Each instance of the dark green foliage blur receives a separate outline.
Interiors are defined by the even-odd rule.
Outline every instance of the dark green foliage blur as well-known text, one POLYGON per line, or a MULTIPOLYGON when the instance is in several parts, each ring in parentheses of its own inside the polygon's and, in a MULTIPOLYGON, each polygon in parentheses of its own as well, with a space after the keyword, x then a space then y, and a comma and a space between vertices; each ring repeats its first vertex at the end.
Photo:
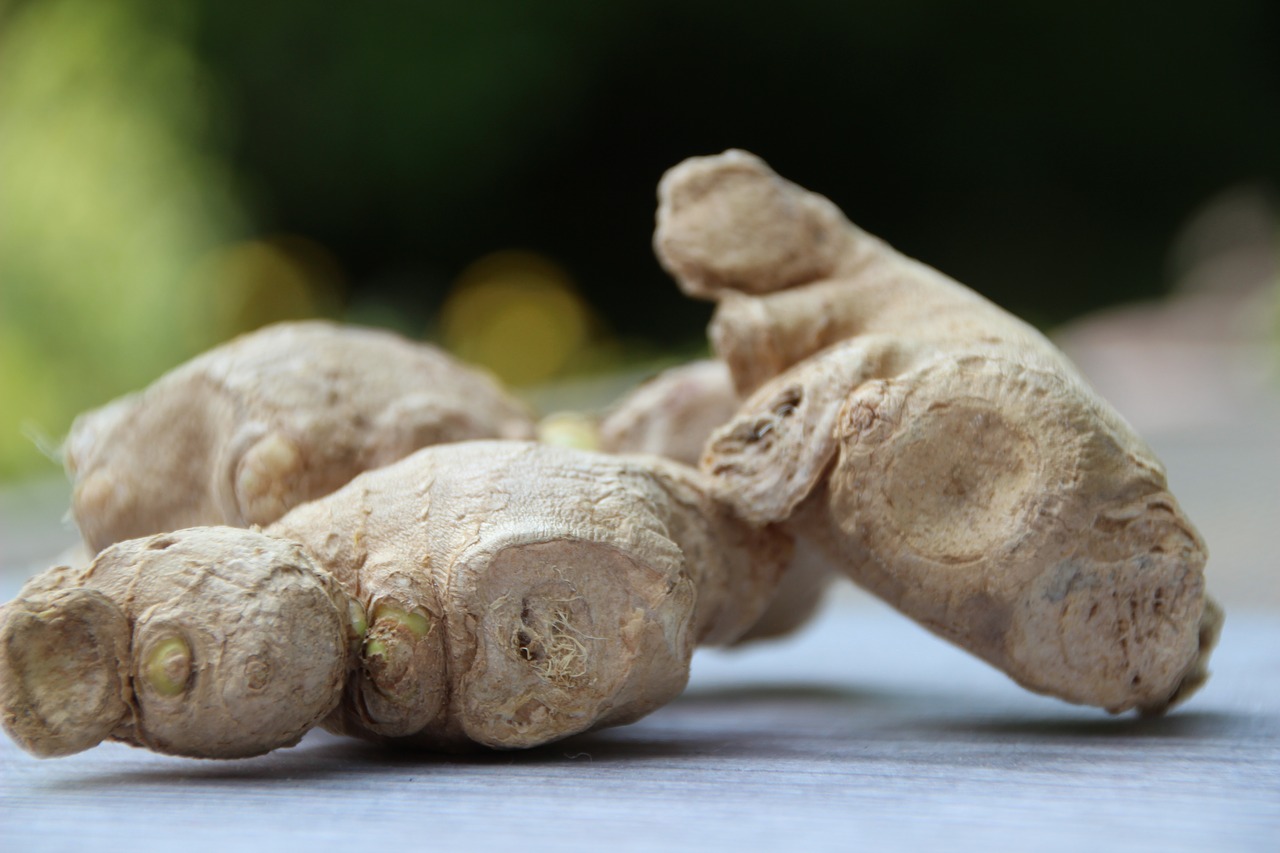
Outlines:
POLYGON ((481 253, 508 246, 530 247, 562 261, 617 332, 671 341, 698 334, 706 314, 664 286, 649 249, 654 186, 663 169, 689 155, 743 146, 765 157, 779 172, 836 200, 857 222, 1023 314, 1050 323, 1100 304, 1161 290, 1163 254, 1173 229, 1206 197, 1232 183, 1280 178, 1280 5, 1268 0, 1081 2, 886 0, 760 4, 729 2, 387 3, 316 10, 310 2, 204 2, 197 46, 232 100, 235 129, 229 159, 253 184, 259 224, 310 235, 338 255, 354 283, 427 310, 455 271, 481 253))
POLYGON ((1051 325, 1094 307, 1160 293, 1169 283, 1165 257, 1176 228, 1215 193, 1244 183, 1274 190, 1280 178, 1280 5, 1271 0, 1081 2, 882 0, 758 4, 656 0, 338 4, 277 0, 0 0, 0 477, 49 467, 32 449, 31 435, 54 445, 74 413, 141 385, 206 346, 271 319, 319 313, 444 338, 439 310, 476 261, 515 249, 543 279, 501 286, 532 299, 517 320, 575 293, 585 305, 568 326, 585 342, 549 361, 582 370, 698 348, 711 307, 686 300, 660 270, 650 249, 656 180, 685 156, 742 147, 761 155, 786 177, 832 198, 857 223, 1041 325, 1051 325))

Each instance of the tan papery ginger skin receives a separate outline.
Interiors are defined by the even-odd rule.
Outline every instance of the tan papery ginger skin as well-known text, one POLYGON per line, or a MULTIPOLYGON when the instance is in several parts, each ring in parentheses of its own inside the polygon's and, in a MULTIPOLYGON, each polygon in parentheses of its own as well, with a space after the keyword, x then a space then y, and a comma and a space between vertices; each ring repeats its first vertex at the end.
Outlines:
POLYGON ((1156 714, 1194 691, 1207 678, 1206 661, 1221 625, 1221 611, 1204 593, 1205 545, 1168 491, 1164 468, 1134 430, 1090 389, 1067 359, 1037 331, 936 270, 908 258, 849 223, 830 201, 781 179, 753 154, 730 150, 718 156, 691 159, 670 170, 661 182, 655 246, 661 261, 689 295, 719 300, 709 335, 747 401, 737 416, 711 438, 701 464, 757 523, 784 522, 804 540, 817 543, 859 583, 935 632, 987 660, 1029 689, 1118 712, 1133 708, 1156 714))
MULTIPOLYGON (((613 405, 598 424, 598 446, 610 453, 642 453, 662 456, 690 466, 698 466, 704 446, 714 431, 732 419, 742 402, 726 363, 715 359, 702 359, 665 370, 640 385, 613 405)), ((771 604, 752 628, 739 638, 739 642, 776 638, 791 633, 808 622, 817 610, 835 574, 829 558, 805 541, 800 541, 771 604)))
POLYGON ((720 360, 702 359, 664 370, 641 384, 614 404, 599 422, 599 443, 602 450, 614 453, 644 453, 662 456, 692 466, 698 465, 706 441, 714 430, 732 418, 741 402, 727 365, 720 360))
POLYGON ((232 759, 294 744, 313 725, 376 740, 448 749, 472 742, 499 748, 529 747, 601 726, 631 722, 672 699, 683 689, 694 644, 731 642, 754 623, 767 604, 790 552, 790 540, 777 529, 748 526, 711 490, 715 482, 695 469, 651 457, 622 457, 523 442, 474 442, 435 446, 358 478, 327 497, 299 506, 264 531, 204 526, 123 542, 102 551, 86 571, 57 567, 32 580, 0 613, 0 719, 14 741, 39 756, 68 755, 110 738, 186 756, 232 759))
POLYGON ((78 417, 63 448, 66 467, 74 483, 72 511, 92 554, 117 541, 197 525, 259 526, 274 521, 292 507, 331 492, 362 471, 379 467, 431 444, 481 438, 523 439, 533 437, 533 416, 486 374, 463 364, 437 349, 384 331, 309 321, 277 324, 237 338, 178 367, 145 389, 78 417))

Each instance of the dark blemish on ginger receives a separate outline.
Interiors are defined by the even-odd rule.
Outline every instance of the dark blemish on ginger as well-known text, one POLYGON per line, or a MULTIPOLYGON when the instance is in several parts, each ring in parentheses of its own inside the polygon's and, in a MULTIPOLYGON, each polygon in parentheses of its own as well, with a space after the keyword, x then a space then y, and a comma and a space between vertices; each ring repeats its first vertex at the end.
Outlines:
POLYGON ((985 593, 978 593, 966 599, 959 612, 960 624, 967 625, 970 636, 980 648, 997 649, 1002 647, 1012 620, 1011 609, 997 599, 985 593))
POLYGON ((803 391, 799 388, 794 387, 788 389, 782 393, 777 403, 772 406, 771 413, 778 418, 784 418, 793 414, 798 408, 803 398, 803 391))
POLYGON ((1057 603, 1063 600, 1077 583, 1079 583, 1084 573, 1082 569, 1075 560, 1069 559, 1061 562, 1053 569, 1053 573, 1044 589, 1044 596, 1050 603, 1057 603))

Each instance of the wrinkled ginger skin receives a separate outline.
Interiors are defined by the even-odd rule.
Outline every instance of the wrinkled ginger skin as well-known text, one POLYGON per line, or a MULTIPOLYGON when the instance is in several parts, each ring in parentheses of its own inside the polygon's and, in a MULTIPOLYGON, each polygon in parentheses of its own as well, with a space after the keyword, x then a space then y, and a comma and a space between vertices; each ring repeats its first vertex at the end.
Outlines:
POLYGON ((113 544, 82 571, 58 566, 33 579, 0 613, 0 721, 17 744, 39 756, 67 755, 111 738, 173 754, 210 758, 243 758, 293 744, 314 725, 378 741, 448 750, 475 743, 499 749, 534 746, 601 726, 631 722, 672 699, 683 689, 694 644, 731 642, 759 619, 790 555, 790 539, 777 528, 757 528, 740 520, 700 471, 656 458, 614 456, 523 442, 466 442, 432 447, 359 477, 325 498, 297 507, 265 532, 218 526, 192 528, 113 544))
POLYGON ((1133 429, 1087 386, 1071 363, 1037 331, 951 279, 901 254, 839 217, 830 202, 785 181, 752 154, 732 151, 677 165, 662 180, 655 246, 664 265, 688 293, 720 300, 710 331, 716 354, 730 366, 737 389, 749 397, 736 417, 709 440, 702 463, 755 523, 785 522, 797 535, 825 550, 850 577, 937 633, 980 656, 1030 689, 1110 710, 1159 713, 1200 686, 1222 613, 1204 594, 1205 545, 1169 492, 1163 466, 1133 429))
POLYGON ((454 748, 469 741, 500 748, 528 747, 590 729, 633 721, 674 698, 683 689, 694 644, 730 642, 755 623, 772 594, 791 544, 775 530, 758 530, 735 518, 697 470, 647 457, 622 457, 519 442, 471 442, 425 449, 392 466, 365 474, 325 499, 298 507, 270 528, 269 533, 298 541, 356 597, 370 615, 370 634, 378 632, 380 609, 421 614, 427 627, 403 656, 399 670, 382 674, 365 667, 349 686, 340 710, 326 724, 335 731, 379 740, 398 739, 433 748, 454 748), (400 697, 409 683, 419 695, 400 697))
MULTIPOLYGON (((735 415, 741 403, 726 363, 706 358, 662 371, 619 400, 601 420, 598 429, 600 449, 613 453, 641 453, 661 456, 693 467, 698 465, 704 447, 711 434, 735 415)), ((808 622, 817 610, 835 574, 830 562, 819 550, 802 546, 798 547, 771 604, 752 627, 738 639, 740 643, 788 635, 808 622)))
POLYGON ((144 390, 77 418, 64 447, 64 462, 73 481, 72 512, 92 553, 118 541, 195 525, 268 525, 294 506, 333 491, 364 470, 379 467, 431 444, 478 438, 530 438, 534 432, 531 414, 484 373, 466 366, 433 347, 382 331, 312 321, 277 324, 242 336, 175 369, 144 390))
POLYGON ((599 423, 599 449, 613 453, 645 453, 661 456, 691 466, 697 466, 706 440, 714 430, 728 421, 736 412, 741 400, 735 389, 732 377, 724 361, 704 359, 665 370, 643 383, 612 406, 599 423))
POLYGON ((106 549, 83 571, 58 567, 32 579, 0 613, 0 722, 19 746, 41 757, 67 755, 111 739, 167 753, 206 758, 243 758, 295 743, 338 705, 357 638, 351 626, 347 597, 298 545, 244 529, 213 527, 189 529, 123 542, 106 549))

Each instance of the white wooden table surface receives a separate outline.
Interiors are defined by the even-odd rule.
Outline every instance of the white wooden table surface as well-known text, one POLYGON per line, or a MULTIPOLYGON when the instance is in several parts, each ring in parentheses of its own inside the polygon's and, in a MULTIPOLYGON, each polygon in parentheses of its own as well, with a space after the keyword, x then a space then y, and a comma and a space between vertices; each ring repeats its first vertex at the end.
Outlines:
MULTIPOLYGON (((244 762, 207 762, 161 757, 113 744, 61 760, 39 761, 0 741, 0 849, 7 851, 108 849, 194 851, 240 849, 307 850, 824 850, 1237 850, 1280 851, 1280 548, 1280 419, 1269 414, 1237 428, 1155 437, 1176 491, 1211 545, 1210 584, 1227 606, 1228 618, 1209 684, 1187 704, 1161 719, 1118 718, 1030 694, 858 593, 842 591, 812 628, 785 643, 728 653, 699 653, 690 689, 680 700, 638 723, 529 752, 457 756, 398 755, 320 733, 295 748, 244 762)), ((66 488, 54 482, 0 494, 0 597, 11 598, 31 564, 43 564, 73 539, 59 521, 66 488)))

